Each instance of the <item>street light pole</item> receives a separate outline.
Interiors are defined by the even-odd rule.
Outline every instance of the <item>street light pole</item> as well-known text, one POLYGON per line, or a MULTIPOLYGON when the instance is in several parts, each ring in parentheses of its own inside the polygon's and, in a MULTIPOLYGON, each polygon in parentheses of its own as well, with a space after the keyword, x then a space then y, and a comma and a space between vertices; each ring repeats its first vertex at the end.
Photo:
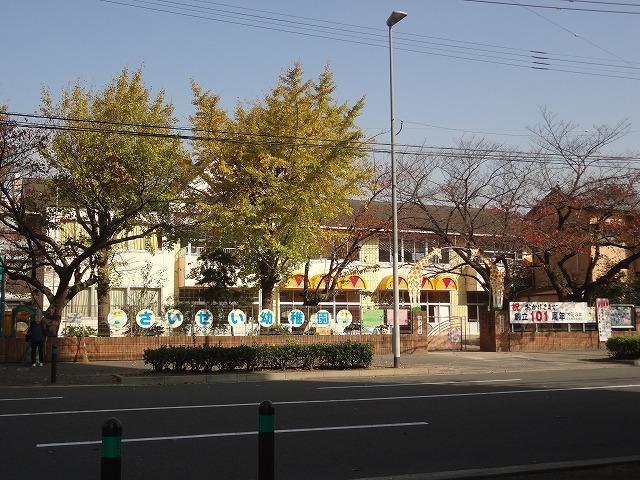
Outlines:
POLYGON ((398 235, 398 221, 396 181, 395 142, 394 113, 393 60, 392 27, 408 15, 401 11, 393 11, 389 17, 386 23, 389 29, 389 63, 390 107, 390 137, 391 159, 392 189, 392 221, 393 247, 392 245, 393 257, 392 261, 393 269, 393 332, 392 336, 394 361, 394 368, 400 367, 400 345, 399 310, 398 258, 399 254, 398 235))

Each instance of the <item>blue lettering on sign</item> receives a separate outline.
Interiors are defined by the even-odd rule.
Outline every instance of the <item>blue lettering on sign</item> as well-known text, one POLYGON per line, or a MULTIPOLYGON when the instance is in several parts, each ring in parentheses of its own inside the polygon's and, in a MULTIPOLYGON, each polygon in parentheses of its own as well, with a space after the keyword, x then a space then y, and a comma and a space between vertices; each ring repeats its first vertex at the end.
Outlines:
POLYGON ((238 313, 234 311, 231 311, 230 314, 230 319, 232 324, 235 325, 238 323, 242 323, 243 321, 243 315, 242 313, 238 313))
POLYGON ((317 313, 317 320, 316 320, 318 325, 329 325, 329 313, 325 311, 321 311, 317 313))
POLYGON ((299 326, 303 325, 304 321, 304 316, 302 311, 298 310, 295 310, 291 312, 290 316, 290 320, 293 326, 299 327, 299 326))
POLYGON ((270 311, 262 311, 260 314, 260 323, 266 325, 271 325, 273 322, 273 313, 270 311))
POLYGON ((182 321, 182 314, 180 313, 168 312, 167 316, 167 320, 170 326, 174 326, 173 325, 182 321))
POLYGON ((197 315, 198 316, 198 320, 197 320, 200 325, 207 325, 211 323, 210 316, 211 316, 209 312, 205 311, 199 311, 197 315))
POLYGON ((142 326, 150 326, 152 322, 153 313, 146 311, 145 311, 138 313, 139 323, 142 326))

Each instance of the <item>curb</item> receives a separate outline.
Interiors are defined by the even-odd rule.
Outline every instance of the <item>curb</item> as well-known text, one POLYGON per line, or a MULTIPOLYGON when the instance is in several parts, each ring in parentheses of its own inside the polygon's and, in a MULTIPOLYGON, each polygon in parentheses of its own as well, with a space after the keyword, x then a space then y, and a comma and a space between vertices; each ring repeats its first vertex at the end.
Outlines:
POLYGON ((355 479, 358 480, 440 480, 494 478, 508 475, 521 474, 550 473, 571 470, 578 470, 596 467, 602 467, 633 463, 637 463, 640 470, 640 456, 629 456, 627 457, 613 457, 600 459, 543 463, 531 465, 519 465, 503 467, 485 468, 436 472, 419 474, 385 476, 381 477, 370 477, 355 479))
MULTIPOLYGON (((526 370, 497 368, 490 370, 482 369, 461 371, 460 369, 433 368, 423 367, 412 367, 400 368, 384 367, 370 369, 348 370, 279 371, 249 372, 238 372, 203 374, 171 375, 157 375, 153 374, 141 375, 112 375, 117 383, 129 385, 169 385, 192 384, 241 383, 272 381, 294 381, 315 380, 319 379, 326 380, 350 378, 372 378, 419 376, 452 375, 512 374, 532 371, 526 370)), ((566 370, 566 367, 550 367, 542 369, 535 369, 536 372, 566 370)), ((580 369, 589 369, 585 366, 580 369)))

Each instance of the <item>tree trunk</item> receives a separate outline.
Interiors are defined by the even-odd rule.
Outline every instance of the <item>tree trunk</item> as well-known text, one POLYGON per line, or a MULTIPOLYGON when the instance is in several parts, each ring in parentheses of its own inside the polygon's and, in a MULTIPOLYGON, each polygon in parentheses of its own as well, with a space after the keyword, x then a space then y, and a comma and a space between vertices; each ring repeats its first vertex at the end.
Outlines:
POLYGON ((273 293, 275 285, 274 282, 261 282, 262 296, 262 302, 261 309, 273 309, 273 293))
POLYGON ((104 251, 99 254, 97 260, 98 279, 96 291, 97 291, 98 315, 98 336, 110 336, 110 329, 107 320, 110 308, 110 281, 108 269, 109 264, 110 252, 108 251, 104 251))
POLYGON ((43 312, 44 320, 47 331, 48 336, 58 337, 62 314, 63 306, 62 307, 63 301, 57 298, 47 309, 47 310, 43 312))
POLYGON ((259 264, 260 278, 260 286, 262 290, 262 303, 261 308, 266 309, 273 309, 273 297, 274 289, 279 280, 277 272, 274 272, 272 266, 267 262, 262 262, 259 264))

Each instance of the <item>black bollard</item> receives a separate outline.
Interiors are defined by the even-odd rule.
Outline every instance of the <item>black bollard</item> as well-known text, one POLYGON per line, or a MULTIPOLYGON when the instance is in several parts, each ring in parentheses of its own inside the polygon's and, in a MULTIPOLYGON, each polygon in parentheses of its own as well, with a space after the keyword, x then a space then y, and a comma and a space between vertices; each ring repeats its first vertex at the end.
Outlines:
POLYGON ((110 418, 103 423, 102 428, 101 463, 101 467, 100 480, 121 480, 121 448, 122 426, 121 422, 115 418, 110 418))
POLYGON ((258 458, 258 480, 275 480, 275 430, 274 407, 270 401, 263 401, 259 406, 258 458))
POLYGON ((57 364, 58 350, 58 346, 53 344, 52 348, 51 359, 51 383, 55 385, 57 378, 57 364))

